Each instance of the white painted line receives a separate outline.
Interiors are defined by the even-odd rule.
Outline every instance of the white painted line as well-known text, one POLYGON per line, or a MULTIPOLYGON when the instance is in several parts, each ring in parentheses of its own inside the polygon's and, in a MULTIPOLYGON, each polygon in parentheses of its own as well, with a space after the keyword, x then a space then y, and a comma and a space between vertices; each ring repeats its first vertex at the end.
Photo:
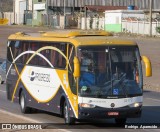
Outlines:
POLYGON ((15 114, 7 111, 5 111, 1 109, 0 108, 0 112, 8 115, 13 116, 17 118, 19 118, 33 123, 43 123, 38 121, 39 120, 34 120, 30 118, 20 115, 15 114))
MULTIPOLYGON (((12 116, 16 118, 18 118, 28 121, 32 123, 43 123, 45 122, 40 122, 40 121, 29 118, 24 116, 15 114, 7 111, 5 111, 1 109, 0 108, 0 113, 6 114, 12 116)), ((66 132, 71 132, 71 131, 64 129, 57 129, 59 128, 55 129, 56 130, 66 132)))
POLYGON ((155 101, 160 102, 160 100, 151 98, 144 98, 147 99, 155 101))
POLYGON ((6 91, 2 90, 0 90, 0 92, 2 92, 6 93, 6 91))

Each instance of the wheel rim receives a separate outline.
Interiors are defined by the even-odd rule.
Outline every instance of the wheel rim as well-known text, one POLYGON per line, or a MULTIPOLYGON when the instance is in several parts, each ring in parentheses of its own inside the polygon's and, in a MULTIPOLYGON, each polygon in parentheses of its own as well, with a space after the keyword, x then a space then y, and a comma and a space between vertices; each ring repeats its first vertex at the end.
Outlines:
POLYGON ((68 122, 68 108, 65 102, 64 109, 64 117, 66 122, 68 122))
POLYGON ((25 105, 24 100, 24 96, 21 96, 20 105, 21 103, 21 108, 23 111, 24 107, 24 103, 25 105))

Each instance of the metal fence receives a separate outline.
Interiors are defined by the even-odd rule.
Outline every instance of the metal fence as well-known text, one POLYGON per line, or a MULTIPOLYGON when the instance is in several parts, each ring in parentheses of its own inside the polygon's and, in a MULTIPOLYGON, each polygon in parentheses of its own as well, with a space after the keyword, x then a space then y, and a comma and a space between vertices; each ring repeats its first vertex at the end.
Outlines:
MULTIPOLYGON (((81 16, 73 17, 72 15, 68 15, 68 13, 65 18, 65 27, 68 28, 75 27, 73 28, 88 29, 99 29, 104 30, 105 18, 103 17, 87 17, 85 21, 85 17, 81 16)), ((122 27, 121 31, 127 33, 132 33, 136 34, 149 35, 149 31, 150 25, 149 21, 146 19, 142 19, 134 18, 127 17, 129 18, 122 19, 122 27)), ((10 21, 8 21, 8 25, 14 24, 23 24, 32 25, 32 13, 26 13, 24 16, 24 13, 15 13, 15 14, 12 12, 4 12, 4 18, 6 18, 10 21)), ((60 14, 59 15, 53 14, 42 14, 41 19, 41 26, 49 26, 55 28, 64 28, 64 16, 60 14)), ((159 36, 160 35, 155 28, 160 27, 160 20, 154 19, 152 23, 152 35, 153 35, 159 36)))
MULTIPOLYGON (((145 35, 149 35, 150 24, 148 20, 139 20, 134 18, 134 20, 131 19, 133 18, 129 18, 126 20, 122 20, 122 32, 130 33, 139 34, 145 35)), ((155 19, 154 19, 152 23, 152 35, 160 35, 156 30, 156 28, 160 26, 160 21, 159 21, 155 19)))
POLYGON ((69 27, 67 28, 72 27, 77 27, 77 23, 76 19, 74 19, 72 15, 66 15, 65 17, 65 21, 64 22, 64 15, 63 17, 63 15, 49 14, 42 14, 42 18, 41 16, 42 20, 42 25, 47 26, 58 28, 64 28, 64 23, 65 22, 65 26, 65 27, 69 27))

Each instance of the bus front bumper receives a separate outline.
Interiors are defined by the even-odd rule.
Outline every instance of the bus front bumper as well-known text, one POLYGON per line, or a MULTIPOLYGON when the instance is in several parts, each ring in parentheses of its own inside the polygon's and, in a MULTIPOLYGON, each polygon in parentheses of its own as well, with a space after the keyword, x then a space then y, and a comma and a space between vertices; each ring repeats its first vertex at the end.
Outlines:
POLYGON ((100 119, 115 118, 136 118, 141 117, 142 108, 140 107, 136 107, 138 108, 116 108, 112 109, 108 108, 79 108, 79 117, 77 118, 82 119, 100 119))

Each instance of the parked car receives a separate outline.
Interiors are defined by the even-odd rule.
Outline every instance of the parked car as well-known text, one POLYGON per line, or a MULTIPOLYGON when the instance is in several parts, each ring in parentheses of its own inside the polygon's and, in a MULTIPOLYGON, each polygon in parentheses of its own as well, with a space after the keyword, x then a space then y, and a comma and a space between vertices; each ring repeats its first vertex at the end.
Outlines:
POLYGON ((3 61, 1 65, 0 63, 0 84, 3 84, 6 80, 6 61, 3 61))

